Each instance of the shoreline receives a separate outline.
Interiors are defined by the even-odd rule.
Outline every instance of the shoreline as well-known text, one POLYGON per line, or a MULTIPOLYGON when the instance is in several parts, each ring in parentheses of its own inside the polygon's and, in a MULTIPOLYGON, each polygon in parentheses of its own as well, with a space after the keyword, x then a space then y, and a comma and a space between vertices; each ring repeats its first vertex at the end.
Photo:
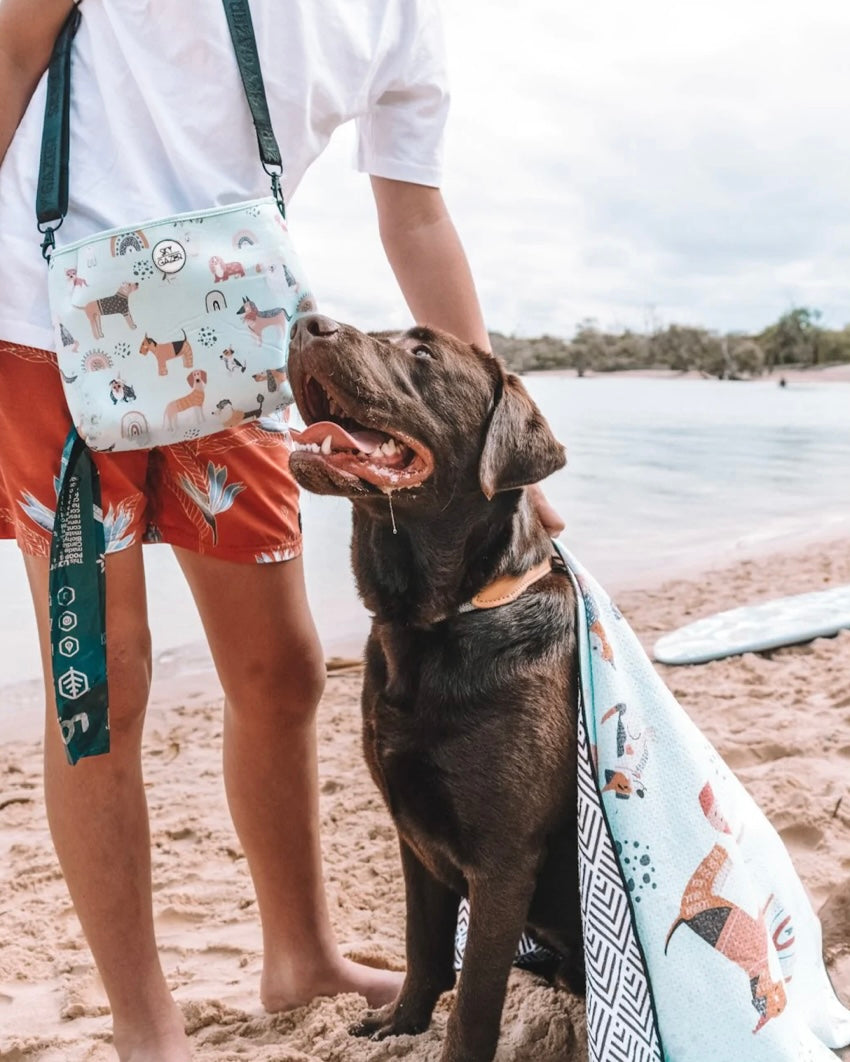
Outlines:
MULTIPOLYGON (((706 579, 723 578, 723 573, 738 566, 813 552, 850 549, 850 519, 834 522, 826 528, 814 528, 807 533, 774 534, 765 539, 752 536, 740 539, 724 555, 712 550, 699 550, 671 561, 660 558, 630 574, 605 580, 606 588, 619 600, 634 594, 642 595, 663 593, 670 584, 702 582, 706 579)), ((184 697, 197 686, 207 691, 218 688, 218 680, 206 641, 199 640, 162 648, 154 652, 149 712, 167 711, 170 703, 184 697)), ((9 683, 0 683, 0 756, 5 746, 22 741, 41 741, 44 700, 42 678, 28 677, 9 683)), ((362 614, 346 635, 326 640, 324 647, 329 674, 359 662, 368 632, 368 614, 362 606, 362 614)), ((782 596, 815 588, 803 579, 798 590, 782 589, 766 596, 782 596)))
MULTIPOLYGON (((441 999, 430 1032, 380 1045, 351 1039, 346 1031, 365 1006, 356 995, 324 999, 286 1015, 267 1016, 257 1001, 262 946, 250 878, 229 820, 220 771, 222 694, 202 655, 170 651, 170 659, 160 659, 146 728, 144 757, 153 844, 156 928, 166 977, 183 1009, 197 1062, 312 1062, 438 1062, 450 998, 441 999)), ((850 786, 847 767, 850 759, 850 630, 812 643, 685 668, 657 667, 670 689, 756 799, 782 836, 823 920, 825 951, 836 988, 850 1003, 850 786)), ((112 1061, 105 997, 74 918, 47 832, 41 793, 40 743, 18 733, 0 747, 0 1056, 21 1062, 112 1061)), ((321 829, 328 896, 334 926, 345 954, 381 966, 401 968, 404 952, 404 902, 395 831, 367 772, 360 749, 359 669, 342 667, 331 670, 319 713, 321 829)), ((725 565, 618 591, 617 603, 648 650, 660 634, 705 614, 750 601, 850 583, 850 555, 845 538, 802 548, 768 551, 725 565)), ((512 972, 498 1062, 586 1062, 583 1004, 531 975, 512 972)))
POLYGON ((801 367, 797 366, 779 367, 762 375, 732 380, 723 380, 696 370, 683 371, 663 368, 626 369, 607 371, 586 370, 581 378, 574 368, 531 369, 522 371, 521 375, 532 377, 560 376, 587 379, 622 378, 680 380, 700 380, 733 383, 774 382, 779 386, 780 378, 792 384, 833 382, 850 383, 850 363, 836 363, 823 366, 801 367))

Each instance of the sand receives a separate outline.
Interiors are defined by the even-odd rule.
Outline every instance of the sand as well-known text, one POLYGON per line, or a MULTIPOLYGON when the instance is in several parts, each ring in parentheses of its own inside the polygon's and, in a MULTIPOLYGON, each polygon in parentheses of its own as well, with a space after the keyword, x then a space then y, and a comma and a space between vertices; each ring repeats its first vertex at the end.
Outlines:
MULTIPOLYGON (((146 736, 146 766, 153 836, 156 923, 167 977, 183 1009, 197 1059, 263 1062, 381 1062, 392 1058, 436 1062, 452 994, 444 995, 429 1033, 375 1044, 350 1038, 346 1028, 363 1011, 364 1001, 354 995, 316 1002, 289 1015, 266 1016, 257 1000, 261 959, 256 907, 245 863, 226 811, 220 771, 221 699, 214 677, 196 661, 193 667, 161 667, 155 683, 146 736)), ((685 708, 718 748, 780 831, 824 921, 826 954, 839 992, 850 999, 850 631, 811 644, 689 668, 659 668, 685 708)), ((48 836, 41 795, 39 741, 25 730, 22 741, 0 733, 0 1057, 1 1062, 114 1061, 105 998, 72 911, 48 836)), ((394 830, 364 768, 359 749, 358 673, 349 669, 330 676, 320 712, 323 841, 332 918, 347 955, 396 969, 403 965, 403 900, 394 830)), ((660 633, 712 611, 788 593, 850 582, 850 554, 844 541, 700 572, 687 579, 620 593, 617 602, 648 648, 660 633)), ((527 973, 512 973, 498 1062, 584 1062, 583 1005, 527 973)), ((38 693, 32 685, 16 690, 21 710, 33 718, 38 693)))

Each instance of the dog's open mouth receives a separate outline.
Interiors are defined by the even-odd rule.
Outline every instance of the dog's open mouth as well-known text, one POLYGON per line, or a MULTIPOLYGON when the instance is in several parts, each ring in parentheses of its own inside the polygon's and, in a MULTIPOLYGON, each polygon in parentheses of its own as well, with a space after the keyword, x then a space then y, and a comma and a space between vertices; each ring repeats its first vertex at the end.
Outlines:
POLYGON ((351 476, 384 490, 404 489, 422 483, 433 472, 433 456, 427 447, 399 430, 365 424, 348 412, 342 403, 333 395, 313 376, 305 379, 299 403, 307 427, 303 431, 291 430, 294 442, 293 455, 297 453, 299 462, 312 458, 329 466, 338 473, 351 476))

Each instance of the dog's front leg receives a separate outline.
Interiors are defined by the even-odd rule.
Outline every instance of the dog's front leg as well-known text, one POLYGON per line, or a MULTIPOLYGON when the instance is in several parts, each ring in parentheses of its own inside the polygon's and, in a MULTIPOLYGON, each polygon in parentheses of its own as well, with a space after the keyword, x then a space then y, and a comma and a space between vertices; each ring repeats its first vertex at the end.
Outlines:
POLYGON ((421 1033, 429 1027, 434 1007, 441 993, 454 986, 454 944, 459 902, 459 896, 434 878, 402 839, 400 844, 406 896, 406 950, 407 972, 401 991, 395 1001, 378 1010, 367 1013, 361 1022, 351 1028, 351 1034, 381 1039, 393 1035, 421 1033))
POLYGON ((517 946, 526 921, 535 881, 534 868, 525 868, 512 854, 504 853, 500 881, 486 875, 471 881, 469 893, 470 917, 467 943, 454 1007, 449 1019, 441 1062, 492 1062, 497 1046, 507 983, 517 946))

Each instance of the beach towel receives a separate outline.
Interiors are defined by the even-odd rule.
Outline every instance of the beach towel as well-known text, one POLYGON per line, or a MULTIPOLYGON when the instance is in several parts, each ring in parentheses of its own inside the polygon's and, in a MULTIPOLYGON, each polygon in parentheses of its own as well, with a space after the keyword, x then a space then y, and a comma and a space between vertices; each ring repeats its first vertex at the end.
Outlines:
MULTIPOLYGON (((577 591, 581 690, 578 735, 579 872, 587 981, 588 1062, 816 1062, 836 1059, 832 1050, 850 1044, 850 1013, 836 997, 822 959, 820 924, 782 841, 759 808, 664 684, 630 627, 607 594, 567 550, 555 543, 577 591)), ((535 958, 534 942, 524 938, 517 962, 526 966, 535 958)), ((462 926, 457 939, 459 959, 464 946, 462 926)))

